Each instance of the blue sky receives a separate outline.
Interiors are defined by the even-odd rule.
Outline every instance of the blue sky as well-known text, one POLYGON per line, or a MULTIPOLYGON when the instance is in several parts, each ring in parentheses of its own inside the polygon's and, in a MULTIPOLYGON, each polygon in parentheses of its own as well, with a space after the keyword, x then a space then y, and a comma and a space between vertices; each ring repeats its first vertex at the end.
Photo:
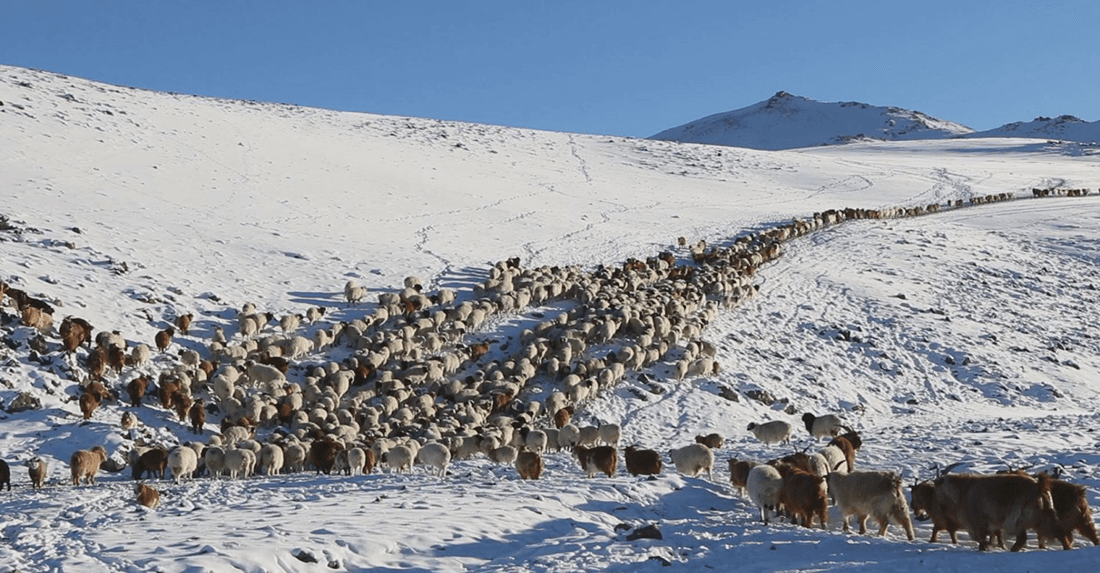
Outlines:
POLYGON ((342 110, 447 119, 573 132, 645 137, 704 116, 748 106, 781 90, 821 101, 855 101, 913 109, 983 130, 1046 115, 1073 114, 1091 122, 1100 119, 1100 67, 1095 60, 1100 2, 932 1, 607 1, 321 1, 14 1, 5 1, 0 12, 0 63, 41 69, 128 86, 212 96, 280 102, 342 110))

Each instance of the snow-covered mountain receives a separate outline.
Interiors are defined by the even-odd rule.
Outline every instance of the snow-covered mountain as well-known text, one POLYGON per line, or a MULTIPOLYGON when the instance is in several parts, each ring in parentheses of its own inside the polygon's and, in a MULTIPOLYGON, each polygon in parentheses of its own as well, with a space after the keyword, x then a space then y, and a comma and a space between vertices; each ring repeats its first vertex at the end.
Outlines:
POLYGON ((857 102, 821 102, 780 91, 769 99, 737 110, 711 115, 654 135, 651 139, 772 150, 789 149, 843 143, 867 139, 894 140, 939 139, 971 134, 974 130, 963 125, 935 118, 919 112, 893 107, 874 106, 857 102))
POLYGON ((1007 124, 991 130, 976 132, 966 135, 966 137, 984 138, 995 137, 1030 138, 1042 138, 1087 143, 1093 143, 1100 142, 1100 121, 1088 122, 1072 115, 1063 115, 1055 118, 1039 117, 1029 122, 1016 122, 1007 124))
MULTIPOLYGON (((915 570, 1093 570, 1100 547, 1059 550, 979 553, 963 532, 960 545, 929 544, 930 524, 917 522, 914 542, 892 525, 886 537, 844 533, 834 507, 826 530, 760 522, 759 510, 729 486, 729 459, 765 460, 821 446, 802 429, 801 413, 836 413, 864 436, 856 468, 897 471, 908 484, 951 462, 961 471, 991 472, 1004 467, 1059 468, 1067 480, 1085 485, 1093 508, 1100 502, 1100 273, 1100 206, 1096 149, 1037 140, 967 139, 880 142, 772 151, 539 131, 228 100, 129 89, 42 71, 0 66, 0 280, 55 307, 55 322, 45 333, 19 324, 9 296, 0 307, 0 458, 11 464, 13 489, 0 495, 0 570, 37 571, 663 571, 668 563, 689 570, 915 570), (488 354, 446 375, 465 390, 512 383, 502 369, 520 372, 534 332, 575 317, 596 326, 640 311, 643 294, 663 308, 694 308, 696 292, 680 294, 690 277, 653 287, 623 270, 625 262, 668 252, 683 269, 694 267, 688 245, 730 246, 736 238, 832 208, 943 205, 1003 193, 1029 198, 1032 188, 1092 188, 1090 197, 1006 200, 912 219, 856 220, 783 243, 781 257, 754 272, 755 296, 710 315, 689 312, 664 356, 605 385, 576 409, 575 424, 620 423, 623 441, 665 453, 713 431, 726 437, 710 476, 681 476, 670 463, 654 478, 586 476, 568 451, 547 451, 541 480, 519 480, 515 468, 478 455, 452 462, 443 478, 423 468, 348 476, 307 471, 236 479, 147 479, 163 496, 155 512, 136 506, 130 471, 100 472, 97 485, 71 486, 70 454, 100 444, 117 463, 139 444, 211 443, 230 409, 268 406, 287 391, 311 396, 308 420, 260 424, 255 439, 266 443, 315 426, 365 446, 383 434, 429 437, 421 417, 403 418, 428 400, 447 439, 454 438, 450 420, 475 420, 483 402, 429 395, 416 363, 489 343, 488 354), (71 314, 141 345, 188 312, 195 321, 149 362, 105 374, 105 385, 123 396, 130 380, 188 373, 192 393, 212 406, 200 434, 150 395, 137 407, 109 399, 84 421, 77 401, 89 366, 89 347, 63 352, 57 324, 71 314), (323 305, 325 316, 294 331, 317 341, 346 324, 342 338, 289 360, 286 385, 239 381, 239 398, 220 400, 182 360, 181 349, 215 359, 218 328, 235 348, 284 338, 273 322, 251 343, 239 330, 238 310, 247 302, 280 318, 323 305), (439 314, 447 339, 428 351, 429 323, 398 327, 400 310, 381 323, 379 295, 402 293, 405 277, 416 275, 429 295, 453 288, 459 303, 491 296, 499 304, 556 272, 555 267, 597 288, 488 314, 476 327, 439 314), (381 344, 403 357, 385 362, 380 376, 346 389, 337 371, 381 344), (677 362, 694 350, 683 337, 713 344, 718 370, 677 379, 677 362), (745 427, 768 419, 793 423, 794 444, 764 446, 745 427), (512 282, 509 294, 494 263, 514 257, 538 276, 512 282), (33 491, 24 462, 37 455, 49 464, 47 487, 33 491), (343 288, 350 279, 369 289, 363 303, 349 306, 343 288), (124 411, 142 422, 129 432, 119 426, 124 411), (654 524, 661 538, 634 536, 654 524), (613 298, 601 290, 631 285, 613 298), (404 343, 424 345, 419 358, 404 343)), ((654 336, 643 322, 602 337, 547 336, 579 372, 639 348, 654 336)), ((540 403, 575 380, 553 375, 554 363, 541 361, 514 404, 540 403)), ((470 432, 492 431, 503 420, 487 421, 470 432)))

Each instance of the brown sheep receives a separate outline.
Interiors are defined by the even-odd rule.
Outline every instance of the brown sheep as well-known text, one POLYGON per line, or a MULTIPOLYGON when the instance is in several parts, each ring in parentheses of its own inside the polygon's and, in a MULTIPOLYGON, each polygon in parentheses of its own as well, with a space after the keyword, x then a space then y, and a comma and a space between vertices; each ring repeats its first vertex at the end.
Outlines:
POLYGON ((135 487, 135 493, 139 504, 150 509, 155 509, 159 504, 159 500, 160 494, 158 490, 144 484, 137 484, 135 487))
POLYGON ((612 446, 599 446, 591 448, 587 448, 582 446, 575 446, 574 453, 579 462, 581 467, 586 473, 589 478, 594 477, 596 473, 601 472, 605 473, 609 477, 613 477, 617 467, 617 451, 612 446))
POLYGON ((814 515, 818 516, 823 530, 827 528, 827 519, 828 507, 824 477, 814 475, 794 468, 788 465, 780 465, 778 469, 782 478, 782 485, 780 489, 778 498, 779 502, 793 517, 796 521, 801 517, 801 525, 808 528, 812 527, 814 515))
POLYGON ((206 412, 204 406, 204 400, 200 398, 194 401, 189 410, 188 415, 190 422, 191 431, 195 434, 202 434, 206 419, 206 412))
POLYGON ((101 446, 96 446, 88 450, 80 450, 73 453, 70 459, 70 466, 73 484, 78 486, 82 479, 87 483, 93 485, 95 484, 95 476, 99 469, 101 464, 106 460, 107 456, 105 448, 101 446))
POLYGON ((139 407, 142 399, 148 388, 149 381, 147 377, 143 375, 130 381, 127 386, 127 391, 129 395, 132 406, 139 407))
POLYGON ((158 332, 155 336, 155 343, 158 351, 164 353, 170 344, 175 333, 175 329, 173 327, 169 327, 164 330, 158 332))
POLYGON ((135 462, 132 467, 132 479, 137 480, 141 479, 147 475, 164 479, 165 470, 167 466, 168 453, 166 449, 160 447, 156 447, 142 453, 135 462))
POLYGON ((649 449, 639 449, 634 446, 628 446, 624 452, 625 463, 627 471, 633 476, 644 475, 657 475, 661 473, 663 465, 661 455, 656 451, 649 449))
POLYGON ((189 313, 188 314, 179 316, 176 319, 175 324, 181 333, 185 336, 189 335, 189 329, 193 319, 193 314, 189 313))
POLYGON ((696 436, 695 440, 697 443, 705 445, 712 449, 719 449, 723 447, 724 443, 724 439, 719 433, 713 433, 706 435, 700 435, 696 436))
POLYGON ((757 463, 743 460, 738 460, 731 458, 728 462, 731 478, 731 483, 737 492, 743 495, 745 490, 749 473, 754 466, 758 465, 757 463))
POLYGON ((531 479, 535 480, 539 479, 544 468, 544 465, 541 456, 536 452, 530 451, 525 449, 517 454, 515 466, 521 479, 531 479))

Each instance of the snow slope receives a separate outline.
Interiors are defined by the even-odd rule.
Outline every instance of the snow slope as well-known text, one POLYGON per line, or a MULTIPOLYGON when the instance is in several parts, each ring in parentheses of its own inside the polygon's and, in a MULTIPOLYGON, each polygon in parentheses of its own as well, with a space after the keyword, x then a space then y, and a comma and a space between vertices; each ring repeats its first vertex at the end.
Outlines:
POLYGON ((842 143, 867 139, 894 140, 935 139, 971 134, 974 130, 962 125, 931 117, 923 113, 894 107, 873 106, 857 102, 821 102, 780 91, 772 97, 759 103, 736 110, 712 115, 656 134, 650 139, 772 150, 799 148, 842 143))
POLYGON ((1096 144, 1100 139, 1100 121, 1088 122, 1071 115, 1064 115, 1054 118, 1040 117, 1028 122, 1013 122, 991 130, 971 133, 966 137, 1008 137, 1041 138, 1096 144))
MULTIPOLYGON (((759 297, 718 316, 702 334, 718 346, 719 375, 676 382, 665 362, 639 373, 578 412, 579 422, 619 421, 626 441, 666 451, 713 430, 726 436, 713 481, 666 472, 651 481, 620 475, 587 479, 567 453, 549 453, 543 480, 521 483, 514 470, 479 459, 455 462, 442 480, 421 469, 348 478, 308 473, 238 480, 153 481, 164 493, 164 507, 150 512, 134 504, 128 473, 101 473, 98 486, 67 486, 69 453, 101 443, 119 457, 132 443, 117 425, 123 404, 107 404, 84 423, 74 400, 76 386, 52 336, 50 352, 33 360, 30 329, 5 324, 0 354, 0 398, 6 408, 20 391, 37 396, 43 409, 0 415, 0 457, 13 464, 14 491, 0 498, 0 566, 19 571, 317 571, 321 570, 656 571, 667 561, 694 570, 831 570, 1093 568, 1100 548, 1057 550, 979 554, 971 543, 929 545, 927 523, 910 543, 893 527, 886 538, 843 534, 834 509, 829 532, 759 523, 755 508, 728 488, 727 458, 776 458, 790 449, 761 446, 744 429, 751 420, 796 419, 804 411, 839 413, 866 436, 858 465, 901 472, 908 484, 935 463, 964 462, 959 471, 1059 465, 1099 503, 1100 313, 1097 297, 1100 196, 1022 200, 910 219, 851 222, 786 244, 786 255, 758 272, 759 297), (36 454, 50 461, 50 487, 32 492, 22 462, 36 454), (653 523, 663 539, 627 541, 630 528, 653 523)), ((176 337, 179 347, 203 348, 215 325, 234 333, 235 310, 248 300, 278 315, 326 305, 326 322, 359 318, 373 311, 375 294, 399 288, 410 273, 463 293, 487 276, 489 263, 518 255, 525 265, 612 265, 675 247, 676 236, 719 244, 741 234, 831 208, 923 205, 1036 187, 1098 187, 1100 164, 1092 147, 1014 139, 877 142, 776 152, 536 131, 144 92, 21 68, 0 67, 0 192, 10 229, 0 232, 0 280, 57 303, 59 317, 72 314, 146 344, 179 313, 196 313, 193 337, 176 337), (349 278, 371 287, 371 304, 346 309, 341 288, 349 278)), ((165 442, 193 439, 172 414, 148 403, 137 410, 148 436, 165 442)), ((496 318, 474 336, 504 340, 554 307, 496 318)), ((175 363, 169 353, 146 368, 153 374, 175 363)), ((309 366, 342 355, 308 356, 309 366)), ((795 445, 815 447, 802 430, 795 445)), ((217 430, 212 416, 203 439, 217 430)))

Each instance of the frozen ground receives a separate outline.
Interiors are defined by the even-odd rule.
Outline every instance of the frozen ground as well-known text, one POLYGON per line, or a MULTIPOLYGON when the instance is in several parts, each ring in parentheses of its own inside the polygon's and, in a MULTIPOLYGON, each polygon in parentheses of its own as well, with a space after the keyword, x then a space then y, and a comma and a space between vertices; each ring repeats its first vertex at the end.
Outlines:
MULTIPOLYGON (((130 447, 117 423, 124 404, 108 404, 83 423, 59 352, 31 361, 28 328, 4 326, 10 346, 0 346, 0 397, 6 407, 21 390, 41 398, 42 410, 0 415, 0 456, 13 465, 14 490, 0 497, 0 567, 21 571, 300 571, 342 570, 663 571, 663 561, 692 570, 974 570, 1092 570, 1100 554, 1088 545, 1074 550, 978 553, 971 543, 930 545, 926 523, 910 543, 893 527, 885 539, 841 533, 835 510, 829 532, 760 523, 749 503, 730 490, 724 461, 730 457, 772 458, 790 450, 760 446, 744 428, 751 421, 798 418, 783 411, 838 412, 866 436, 859 466, 898 471, 910 482, 938 461, 977 471, 1060 464, 1097 506, 1100 391, 1099 265, 1100 196, 1085 198, 1026 199, 905 220, 852 222, 788 243, 784 257, 759 271, 760 296, 720 316, 703 333, 719 347, 720 374, 676 383, 665 363, 649 369, 579 412, 581 422, 620 421, 626 441, 666 451, 708 431, 726 435, 713 480, 666 473, 651 481, 628 476, 587 479, 566 453, 550 453, 543 480, 521 483, 513 470, 482 459, 455 462, 442 480, 417 467, 411 474, 348 477, 303 475, 153 484, 164 492, 164 507, 150 512, 135 505, 128 473, 102 474, 96 487, 66 485, 69 453, 101 443, 114 454, 130 447), (32 492, 22 462, 36 454, 50 461, 50 488, 32 492), (658 524, 664 539, 629 541, 623 526, 658 524), (768 404, 748 397, 770 393, 768 404)), ((1092 146, 1003 139, 865 144, 771 152, 534 131, 142 92, 18 68, 0 67, 0 194, 14 230, 0 231, 0 280, 57 303, 59 317, 72 314, 146 344, 179 313, 196 313, 193 336, 176 338, 181 347, 202 348, 216 324, 233 332, 234 310, 248 300, 278 315, 326 304, 326 320, 348 320, 371 312, 373 304, 345 309, 342 284, 353 278, 376 292, 395 290, 410 273, 439 286, 465 289, 485 278, 491 262, 519 255, 525 266, 614 264, 673 248, 677 236, 716 242, 828 208, 918 205, 1004 192, 1030 197, 1030 188, 1100 186, 1100 166, 1092 146)), ((137 411, 150 433, 163 440, 192 438, 169 413, 148 404, 137 411)), ((505 338, 535 311, 493 321, 479 336, 505 338)), ((173 361, 165 355, 148 369, 155 372, 173 361)), ((812 445, 803 431, 796 446, 812 445)))

